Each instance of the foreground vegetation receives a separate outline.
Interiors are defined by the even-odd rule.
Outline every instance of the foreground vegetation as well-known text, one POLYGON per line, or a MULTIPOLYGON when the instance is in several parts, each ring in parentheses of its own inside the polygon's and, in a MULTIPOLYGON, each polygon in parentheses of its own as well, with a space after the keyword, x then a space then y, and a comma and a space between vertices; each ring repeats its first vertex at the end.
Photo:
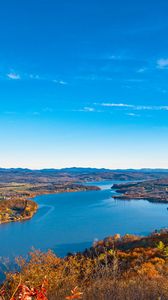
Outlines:
POLYGON ((94 299, 137 300, 164 300, 168 299, 168 231, 155 232, 151 236, 142 238, 132 235, 127 235, 121 238, 118 234, 95 243, 93 247, 75 255, 69 255, 64 258, 60 258, 50 251, 44 253, 37 251, 31 253, 29 261, 25 261, 22 257, 16 260, 20 267, 20 271, 16 273, 7 272, 5 282, 1 289, 1 298, 6 300, 13 299, 29 300, 34 299, 52 300, 73 299, 84 299, 90 300, 94 299))

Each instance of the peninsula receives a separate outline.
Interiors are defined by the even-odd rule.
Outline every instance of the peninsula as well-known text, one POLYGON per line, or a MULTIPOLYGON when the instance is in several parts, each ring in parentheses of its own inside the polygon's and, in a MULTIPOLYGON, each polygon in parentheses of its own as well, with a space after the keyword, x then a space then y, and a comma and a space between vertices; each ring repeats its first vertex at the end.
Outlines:
POLYGON ((100 190, 100 188, 95 186, 87 186, 79 184, 71 183, 67 182, 61 183, 33 183, 35 184, 29 183, 21 183, 14 182, 10 183, 0 183, 0 224, 12 222, 17 221, 22 221, 30 219, 37 212, 38 206, 34 200, 30 200, 36 196, 44 194, 53 194, 57 193, 68 192, 87 191, 100 190))
POLYGON ((128 183, 120 184, 114 184, 111 189, 115 189, 118 194, 117 195, 113 195, 113 198, 120 199, 130 200, 133 199, 144 199, 153 202, 168 203, 168 178, 152 180, 150 180, 139 182, 128 183))

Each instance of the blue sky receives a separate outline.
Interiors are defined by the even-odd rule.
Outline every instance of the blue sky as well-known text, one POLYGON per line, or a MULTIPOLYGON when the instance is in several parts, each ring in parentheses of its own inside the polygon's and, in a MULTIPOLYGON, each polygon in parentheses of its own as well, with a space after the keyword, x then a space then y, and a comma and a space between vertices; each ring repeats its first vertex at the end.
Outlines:
POLYGON ((86 166, 116 168, 130 168, 157 167, 168 168, 168 23, 168 0, 157 1, 93 0, 31 0, 27 1, 15 0, 5 0, 0 3, 0 161, 0 167, 21 167, 40 168, 53 167, 58 168, 72 166, 86 166))

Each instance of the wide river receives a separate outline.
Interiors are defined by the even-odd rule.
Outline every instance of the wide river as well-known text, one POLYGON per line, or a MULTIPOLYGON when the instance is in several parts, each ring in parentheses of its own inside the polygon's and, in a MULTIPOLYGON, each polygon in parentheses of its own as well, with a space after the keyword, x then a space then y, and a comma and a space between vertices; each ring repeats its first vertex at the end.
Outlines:
POLYGON ((117 233, 123 234, 132 233, 142 235, 146 235, 152 231, 159 228, 168 227, 168 212, 166 204, 159 204, 153 203, 143 200, 133 200, 129 201, 123 200, 113 200, 112 195, 116 192, 109 189, 114 182, 100 182, 98 183, 91 183, 101 187, 102 191, 95 191, 57 194, 51 195, 44 195, 36 197, 35 200, 39 205, 39 210, 31 220, 23 222, 12 223, 0 225, 0 256, 6 256, 10 257, 27 254, 32 247, 43 250, 52 249, 59 255, 63 256, 68 252, 73 252, 83 250, 92 244, 95 239, 101 239, 107 236, 117 233))

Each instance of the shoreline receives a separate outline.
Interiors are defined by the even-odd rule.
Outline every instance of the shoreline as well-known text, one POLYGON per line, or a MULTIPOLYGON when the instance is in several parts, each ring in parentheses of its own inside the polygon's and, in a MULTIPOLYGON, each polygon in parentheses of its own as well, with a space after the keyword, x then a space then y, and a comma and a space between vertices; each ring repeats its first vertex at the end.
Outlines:
POLYGON ((10 220, 0 221, 0 225, 12 223, 17 222, 23 222, 31 219, 36 213, 38 209, 38 204, 35 202, 37 204, 37 208, 33 213, 32 215, 28 216, 25 217, 21 219, 12 220, 8 221, 10 220))
POLYGON ((142 182, 135 182, 123 184, 114 184, 111 188, 113 191, 114 189, 117 194, 113 196, 114 199, 123 200, 145 200, 150 202, 153 203, 168 204, 168 179, 159 179, 161 180, 146 181, 146 180, 142 182))
MULTIPOLYGON (((33 217, 36 213, 39 207, 37 203, 34 199, 38 196, 47 195, 55 194, 70 193, 82 192, 95 191, 99 191, 102 189, 96 186, 83 186, 80 190, 78 189, 66 189, 62 191, 54 191, 56 192, 51 191, 51 192, 46 190, 46 191, 34 193, 27 198, 25 199, 20 199, 20 201, 27 201, 29 204, 32 200, 32 202, 35 206, 35 209, 31 212, 32 213, 28 216, 23 217, 19 216, 18 219, 5 220, 1 221, 0 219, 0 225, 12 223, 17 222, 22 222, 27 221, 33 218, 33 217)), ((7 201, 9 200, 4 200, 7 201)))

